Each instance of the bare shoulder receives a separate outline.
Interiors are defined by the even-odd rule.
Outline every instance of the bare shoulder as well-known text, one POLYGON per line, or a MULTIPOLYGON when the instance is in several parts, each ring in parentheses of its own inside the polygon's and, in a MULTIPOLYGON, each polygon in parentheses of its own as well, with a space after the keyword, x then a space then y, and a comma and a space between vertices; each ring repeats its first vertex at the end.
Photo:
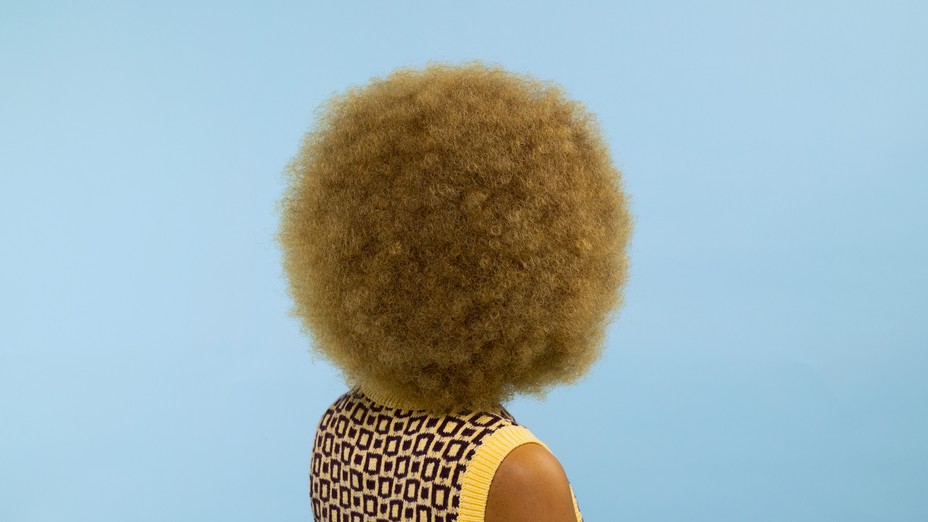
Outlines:
POLYGON ((542 445, 534 443, 526 443, 515 448, 505 457, 494 475, 488 494, 485 516, 485 522, 575 522, 576 518, 568 479, 562 466, 555 456, 542 445))

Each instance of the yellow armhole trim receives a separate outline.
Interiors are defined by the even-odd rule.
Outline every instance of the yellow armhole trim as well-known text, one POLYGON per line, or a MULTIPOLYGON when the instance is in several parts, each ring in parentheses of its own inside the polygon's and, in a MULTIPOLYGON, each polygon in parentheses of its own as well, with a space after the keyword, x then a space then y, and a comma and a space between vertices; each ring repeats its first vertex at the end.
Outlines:
POLYGON ((490 486, 493 478, 499 466, 510 451, 523 444, 532 442, 537 443, 550 450, 550 449, 525 427, 521 425, 510 425, 500 428, 483 440, 472 457, 462 477, 458 522, 484 522, 487 499, 490 486))
POLYGON ((578 504, 571 485, 569 485, 576 517, 577 522, 583 522, 583 519, 579 509, 578 504))

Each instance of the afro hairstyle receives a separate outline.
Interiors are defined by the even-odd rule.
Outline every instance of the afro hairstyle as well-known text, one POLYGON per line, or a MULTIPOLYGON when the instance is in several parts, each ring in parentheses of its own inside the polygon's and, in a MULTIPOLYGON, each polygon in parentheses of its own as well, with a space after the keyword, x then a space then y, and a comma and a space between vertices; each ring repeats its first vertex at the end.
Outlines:
POLYGON ((301 331, 313 339, 311 351, 335 364, 348 386, 360 385, 425 410, 444 412, 497 408, 518 392, 544 399, 551 385, 576 383, 602 355, 606 327, 621 306, 629 265, 627 251, 633 222, 620 171, 613 164, 596 117, 554 83, 474 60, 458 64, 430 61, 422 68, 402 67, 331 96, 316 109, 314 125, 282 173, 287 185, 277 208, 281 220, 276 234, 293 304, 288 313, 301 322, 301 331))

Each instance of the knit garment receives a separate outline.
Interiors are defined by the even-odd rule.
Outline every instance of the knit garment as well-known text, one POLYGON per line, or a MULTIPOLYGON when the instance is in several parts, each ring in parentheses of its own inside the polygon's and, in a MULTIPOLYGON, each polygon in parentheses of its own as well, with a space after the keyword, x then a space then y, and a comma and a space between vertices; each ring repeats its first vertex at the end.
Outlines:
MULTIPOLYGON (((324 413, 317 427, 310 467, 310 496, 314 520, 318 522, 371 522, 404 521, 427 522, 483 522, 488 492, 495 472, 508 453, 521 444, 536 443, 548 448, 501 405, 496 411, 476 412, 466 410, 450 414, 438 414, 424 410, 411 409, 396 397, 376 392, 362 385, 354 387, 337 399, 324 413)), ((583 520, 571 485, 570 490, 577 522, 583 520)))

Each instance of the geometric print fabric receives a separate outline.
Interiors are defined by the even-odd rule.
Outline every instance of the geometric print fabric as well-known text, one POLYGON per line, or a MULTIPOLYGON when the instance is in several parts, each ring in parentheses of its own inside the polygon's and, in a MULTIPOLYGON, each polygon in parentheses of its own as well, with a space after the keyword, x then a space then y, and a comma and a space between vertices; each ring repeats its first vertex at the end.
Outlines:
POLYGON ((398 408, 376 402, 356 386, 338 398, 325 412, 317 425, 310 468, 310 495, 314 519, 319 522, 385 522, 389 521, 454 522, 458 519, 462 476, 481 441, 502 427, 519 425, 504 407, 494 412, 463 412, 444 414, 398 408))

